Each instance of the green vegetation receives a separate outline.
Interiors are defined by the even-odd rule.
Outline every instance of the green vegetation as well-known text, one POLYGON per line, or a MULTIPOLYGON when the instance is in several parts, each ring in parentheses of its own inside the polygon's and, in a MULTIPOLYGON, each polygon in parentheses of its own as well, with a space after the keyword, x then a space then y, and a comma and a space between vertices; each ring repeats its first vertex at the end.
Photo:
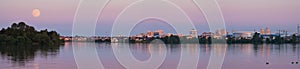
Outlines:
POLYGON ((255 44, 259 44, 263 43, 263 38, 261 38, 259 33, 255 32, 252 39, 251 38, 251 42, 255 44))
POLYGON ((270 38, 267 38, 263 39, 260 35, 259 33, 255 32, 252 39, 240 38, 230 37, 226 37, 228 38, 227 41, 228 44, 241 43, 245 43, 260 44, 264 44, 262 43, 271 44, 278 44, 291 43, 295 44, 300 43, 299 38, 298 40, 298 36, 295 35, 297 34, 293 34, 291 37, 287 38, 289 37, 280 37, 280 35, 274 36, 270 36, 270 38), (274 39, 272 38, 275 37, 274 39))
POLYGON ((19 22, 18 24, 14 23, 9 27, 5 29, 6 28, 2 28, 0 32, 0 45, 35 45, 48 46, 59 45, 61 42, 60 38, 59 40, 60 35, 55 31, 52 31, 48 32, 47 28, 46 30, 36 31, 34 27, 27 25, 23 22, 19 22))

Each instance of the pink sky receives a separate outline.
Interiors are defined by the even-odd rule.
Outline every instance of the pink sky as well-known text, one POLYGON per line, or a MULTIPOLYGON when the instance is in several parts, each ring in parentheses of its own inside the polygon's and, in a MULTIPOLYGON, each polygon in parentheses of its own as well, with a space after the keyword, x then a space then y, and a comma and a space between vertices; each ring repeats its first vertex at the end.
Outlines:
MULTIPOLYGON (((296 32, 296 25, 300 23, 300 0, 217 0, 220 5, 222 11, 225 19, 227 29, 230 31, 233 29, 236 30, 242 30, 251 31, 255 29, 258 30, 261 28, 270 27, 273 32, 278 29, 285 29, 291 32, 296 32)), ((1 0, 0 5, 1 12, 0 13, 0 28, 8 27, 12 22, 24 21, 31 25, 37 27, 37 29, 46 29, 55 30, 64 35, 71 35, 72 30, 72 26, 73 20, 79 0, 1 0), (38 7, 41 11, 41 17, 33 17, 31 14, 32 10, 38 7)), ((110 32, 112 24, 117 15, 127 6, 136 0, 111 0, 105 8, 103 12, 100 16, 98 20, 97 30, 97 35, 106 35, 105 31, 106 32, 110 32)), ((196 29, 200 32, 209 31, 207 23, 202 13, 192 1, 193 0, 170 0, 182 8, 185 12, 192 20, 196 24, 196 29)), ((96 7, 91 7, 91 9, 98 8, 96 7)), ((173 32, 168 30, 165 32, 173 32)))

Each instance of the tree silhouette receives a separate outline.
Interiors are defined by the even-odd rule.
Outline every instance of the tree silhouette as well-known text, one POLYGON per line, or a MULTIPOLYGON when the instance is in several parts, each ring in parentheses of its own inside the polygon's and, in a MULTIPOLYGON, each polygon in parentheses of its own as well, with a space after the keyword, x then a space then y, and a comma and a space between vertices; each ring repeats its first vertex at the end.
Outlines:
POLYGON ((6 29, 2 28, 0 32, 0 37, 1 45, 42 45, 49 46, 58 45, 62 42, 61 41, 59 38, 60 35, 55 31, 50 31, 49 33, 47 29, 45 30, 38 31, 33 27, 25 24, 25 22, 19 22, 18 24, 14 23, 9 27, 6 29))
POLYGON ((262 38, 261 38, 259 33, 255 32, 252 39, 251 38, 252 43, 258 44, 263 43, 262 38))

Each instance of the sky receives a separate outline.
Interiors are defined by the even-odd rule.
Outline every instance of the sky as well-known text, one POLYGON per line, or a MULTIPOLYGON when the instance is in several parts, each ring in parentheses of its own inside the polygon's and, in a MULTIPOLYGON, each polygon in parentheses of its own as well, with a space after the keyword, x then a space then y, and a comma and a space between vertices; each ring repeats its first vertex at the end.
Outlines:
MULTIPOLYGON (((296 32, 297 24, 300 24, 300 0, 217 0, 223 14, 225 22, 226 28, 229 32, 233 30, 236 31, 250 31, 257 30, 268 27, 270 28, 274 34, 277 30, 281 29, 289 31, 291 33, 296 32)), ((0 0, 0 28, 5 28, 9 26, 13 23, 23 21, 39 30, 43 29, 54 30, 64 36, 72 35, 72 27, 75 15, 80 1, 78 0, 0 0), (37 17, 32 16, 32 9, 40 9, 41 15, 37 17)), ((110 0, 104 8, 102 12, 99 16, 96 27, 96 35, 105 36, 109 35, 111 31, 114 21, 117 17, 123 10, 137 0, 110 0)), ((191 20, 194 24, 197 30, 200 32, 210 31, 206 20, 202 12, 192 0, 168 0, 175 4, 182 9, 191 20)), ((154 31, 160 29, 165 30, 166 33, 175 33, 173 28, 169 25, 162 21, 158 20, 150 21, 140 22, 140 24, 136 25, 131 34, 136 34, 150 30, 154 31)), ((152 7, 160 7, 164 5, 162 5, 156 4, 152 7)), ((96 9, 99 7, 95 6, 93 7, 89 7, 88 9, 96 9)), ((167 12, 164 11, 160 12, 155 13, 174 13, 172 12, 167 12)), ((138 14, 134 14, 131 16, 140 15, 138 14)), ((144 2, 151 1, 152 0, 147 0, 144 2)), ((139 12, 145 12, 143 11, 136 11, 139 12)), ((182 25, 186 25, 183 22, 182 25)))

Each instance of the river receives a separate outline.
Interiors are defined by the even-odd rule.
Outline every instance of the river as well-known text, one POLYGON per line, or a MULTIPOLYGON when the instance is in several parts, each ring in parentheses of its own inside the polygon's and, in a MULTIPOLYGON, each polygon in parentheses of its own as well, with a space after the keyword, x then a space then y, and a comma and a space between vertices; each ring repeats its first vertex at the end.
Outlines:
POLYGON ((263 44, 259 45, 249 44, 138 44, 116 43, 101 43, 79 42, 72 43, 67 41, 65 44, 59 47, 55 48, 43 48, 39 49, 25 48, 4 48, 0 49, 0 68, 3 69, 75 69, 79 66, 85 66, 85 64, 93 65, 93 61, 97 62, 101 62, 102 65, 97 65, 106 69, 120 69, 140 67, 141 68, 149 61, 148 68, 154 67, 162 69, 174 69, 181 66, 183 67, 186 65, 191 68, 204 69, 208 68, 209 64, 215 62, 217 66, 221 67, 223 69, 300 69, 300 63, 295 63, 300 61, 299 55, 300 53, 300 45, 294 44, 263 44), (74 58, 74 54, 83 54, 81 55, 77 55, 74 58), (85 61, 91 61, 91 63, 85 63, 85 61), (153 59, 153 65, 150 64, 153 59), (142 64, 136 64, 133 62, 140 63, 142 64), (76 65, 76 61, 78 62, 76 65))

